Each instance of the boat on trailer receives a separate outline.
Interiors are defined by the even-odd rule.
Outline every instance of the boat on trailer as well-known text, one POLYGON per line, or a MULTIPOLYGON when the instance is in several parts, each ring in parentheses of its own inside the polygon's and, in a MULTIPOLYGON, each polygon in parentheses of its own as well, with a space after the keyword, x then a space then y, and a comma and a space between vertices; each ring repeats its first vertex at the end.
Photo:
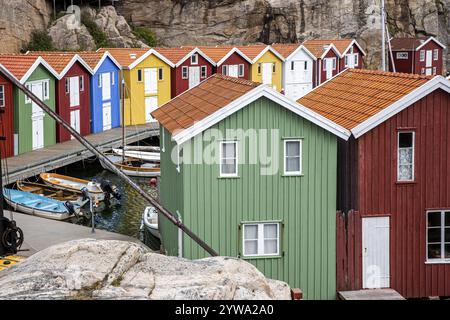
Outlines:
MULTIPOLYGON (((55 188, 69 191, 74 192, 81 195, 84 188, 87 189, 94 202, 104 201, 107 193, 103 189, 101 184, 95 181, 91 181, 58 174, 54 173, 41 173, 40 177, 44 183, 55 188)), ((116 187, 112 186, 111 188, 110 196, 112 197, 118 194, 116 187)))
POLYGON ((80 210, 78 205, 72 205, 69 201, 65 202, 49 198, 32 193, 13 189, 3 188, 3 194, 6 201, 14 210, 28 214, 44 218, 55 220, 65 220, 71 218, 72 216, 80 214, 80 210))
MULTIPOLYGON (((104 156, 106 156, 116 167, 129 176, 136 177, 154 177, 160 175, 160 166, 156 163, 144 162, 140 160, 131 158, 127 158, 126 157, 124 161, 122 156, 112 154, 108 154, 104 156)), ((108 166, 103 162, 105 161, 100 161, 103 168, 109 170, 108 166)))
POLYGON ((149 206, 145 208, 142 219, 143 225, 152 235, 160 239, 160 235, 158 225, 158 213, 156 209, 153 207, 149 206))
POLYGON ((64 190, 58 189, 54 187, 44 184, 36 182, 32 182, 23 180, 18 180, 16 183, 17 189, 21 191, 33 193, 38 195, 57 200, 65 202, 65 201, 69 201, 74 204, 79 205, 81 208, 88 200, 83 200, 82 196, 75 192, 64 190))

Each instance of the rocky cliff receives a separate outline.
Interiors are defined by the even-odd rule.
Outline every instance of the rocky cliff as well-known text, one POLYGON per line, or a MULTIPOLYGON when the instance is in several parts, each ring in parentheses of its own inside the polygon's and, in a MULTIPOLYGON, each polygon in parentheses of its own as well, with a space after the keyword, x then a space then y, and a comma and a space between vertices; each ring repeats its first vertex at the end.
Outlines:
POLYGON ((151 252, 145 247, 135 243, 112 240, 83 239, 55 245, 37 253, 19 264, 0 272, 0 300, 9 299, 39 300, 44 299, 179 299, 183 300, 216 299, 265 299, 290 299, 290 288, 285 282, 268 279, 252 265, 238 258, 216 257, 192 261, 174 257, 170 257, 151 252))

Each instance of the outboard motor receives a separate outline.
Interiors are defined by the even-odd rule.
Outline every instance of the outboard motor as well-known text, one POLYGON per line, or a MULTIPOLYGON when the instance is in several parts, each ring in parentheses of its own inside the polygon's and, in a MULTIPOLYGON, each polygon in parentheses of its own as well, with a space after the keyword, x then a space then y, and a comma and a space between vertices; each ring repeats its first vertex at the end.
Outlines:
POLYGON ((116 187, 111 185, 111 182, 108 180, 102 180, 100 184, 100 186, 102 190, 109 199, 110 194, 111 195, 116 199, 119 200, 121 199, 121 195, 116 187))
POLYGON ((90 199, 89 194, 89 192, 87 188, 85 187, 84 186, 81 190, 82 196, 82 201, 88 200, 90 199))
POLYGON ((74 215, 78 218, 79 215, 72 202, 68 201, 67 200, 64 204, 64 205, 67 209, 70 215, 74 215))

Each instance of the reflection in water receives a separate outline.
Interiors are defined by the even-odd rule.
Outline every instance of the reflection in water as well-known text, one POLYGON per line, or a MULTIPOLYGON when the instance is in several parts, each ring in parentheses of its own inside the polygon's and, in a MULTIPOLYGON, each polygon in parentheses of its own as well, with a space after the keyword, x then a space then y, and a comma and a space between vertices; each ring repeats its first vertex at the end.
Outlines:
MULTIPOLYGON (((85 163, 79 162, 59 170, 59 173, 88 180, 95 178, 99 180, 104 179, 108 180, 118 187, 122 196, 120 201, 114 200, 109 203, 105 203, 104 209, 97 213, 95 217, 95 227, 101 229, 126 235, 138 238, 143 240, 142 234, 140 230, 142 214, 146 206, 149 205, 138 193, 114 174, 102 168, 98 161, 90 163, 86 162, 85 163)), ((156 198, 158 194, 157 187, 150 186, 150 178, 133 178, 142 188, 156 198)), ((156 238, 149 238, 146 234, 146 244, 155 250, 159 250, 159 240, 156 238)), ((79 223, 87 226, 91 226, 91 219, 74 219, 72 223, 79 223)))

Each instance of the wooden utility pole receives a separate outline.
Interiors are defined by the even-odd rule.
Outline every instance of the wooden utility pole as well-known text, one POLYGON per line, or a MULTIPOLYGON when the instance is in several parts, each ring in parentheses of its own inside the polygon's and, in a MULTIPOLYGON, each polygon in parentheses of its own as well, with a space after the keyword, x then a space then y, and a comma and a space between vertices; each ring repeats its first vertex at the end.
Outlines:
POLYGON ((184 232, 207 252, 212 256, 218 256, 217 252, 201 239, 187 227, 173 214, 165 208, 155 199, 151 196, 130 178, 120 170, 106 157, 99 151, 87 140, 83 137, 63 119, 36 96, 33 92, 28 89, 0 65, 0 75, 7 79, 16 86, 23 92, 37 105, 52 118, 64 128, 88 150, 98 157, 108 168, 110 170, 123 180, 135 190, 173 224, 184 232))

